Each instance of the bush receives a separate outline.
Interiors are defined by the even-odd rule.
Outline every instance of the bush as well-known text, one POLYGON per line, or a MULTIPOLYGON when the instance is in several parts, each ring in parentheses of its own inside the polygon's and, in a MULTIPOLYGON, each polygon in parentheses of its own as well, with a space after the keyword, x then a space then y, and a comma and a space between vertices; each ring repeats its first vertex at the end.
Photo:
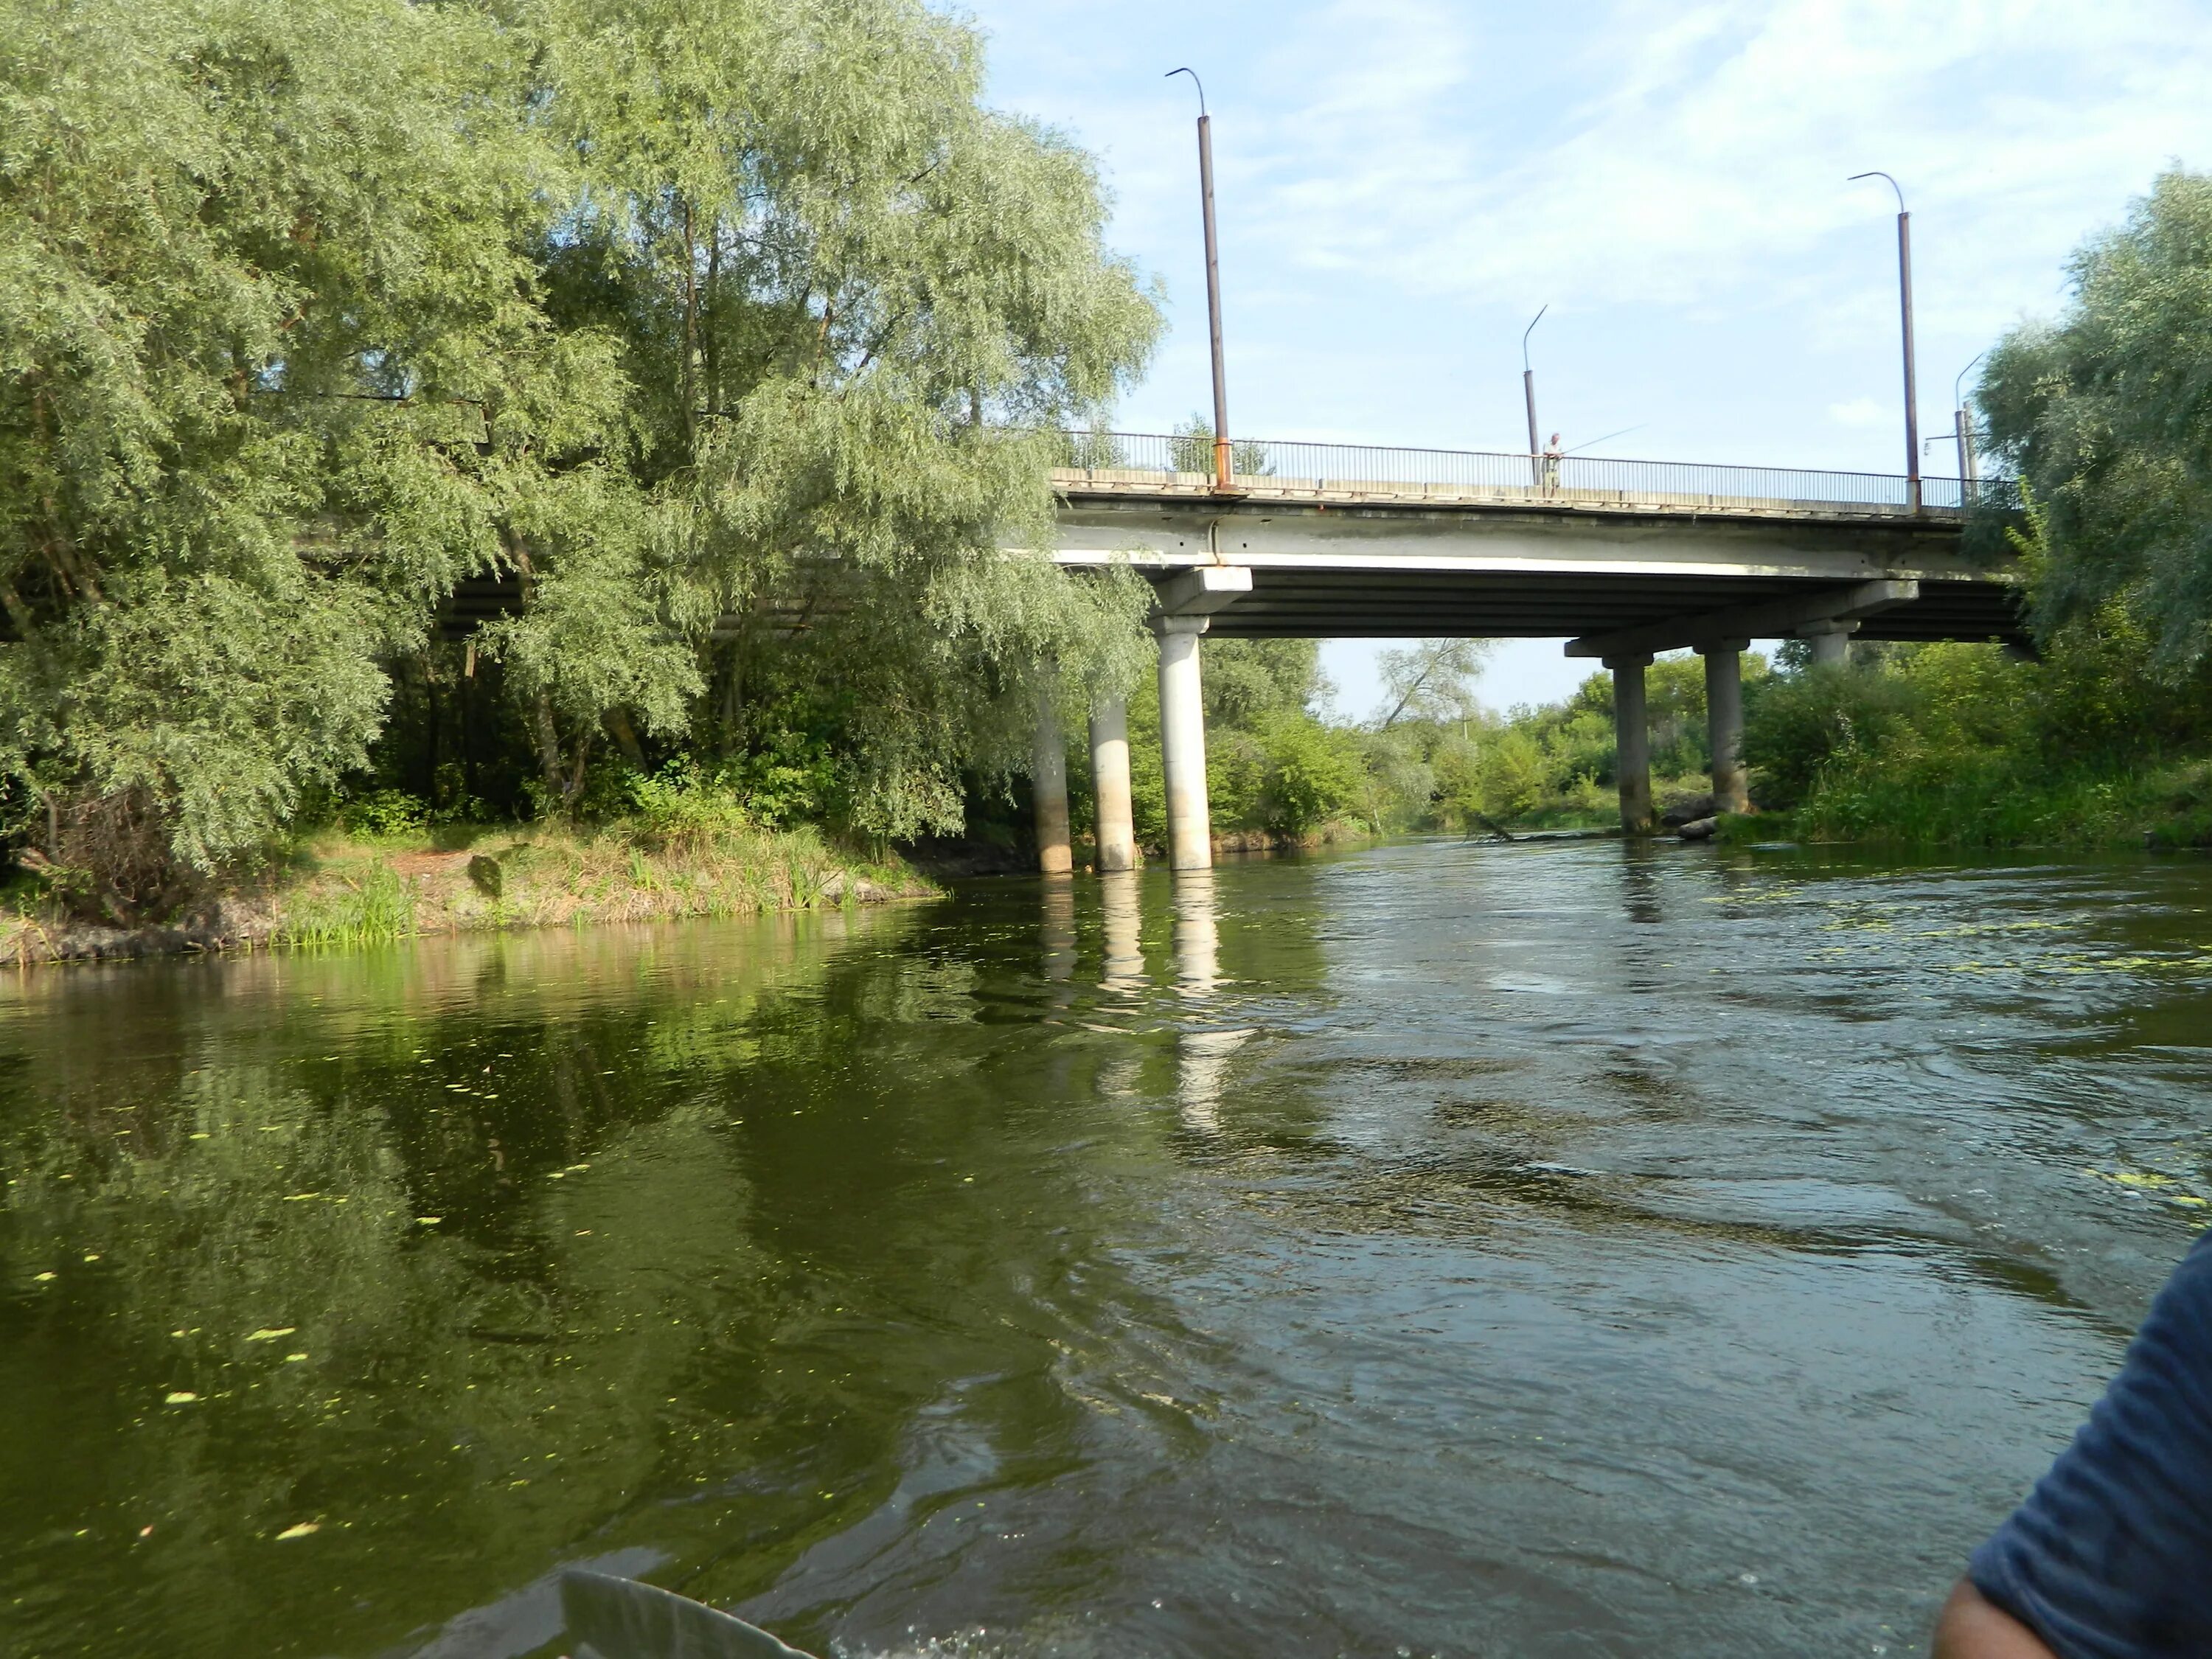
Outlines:
POLYGON ((349 834, 368 839, 396 839, 422 832, 431 820, 428 806, 418 797, 402 790, 388 788, 372 791, 343 803, 338 812, 339 822, 349 834))
POLYGON ((1746 711, 1744 759, 1757 770, 1762 805, 1786 810, 1798 805, 1811 794, 1820 775, 1837 757, 1887 744, 1924 708, 1924 698, 1918 686, 1897 673, 1819 666, 1797 674, 1772 676, 1758 688, 1746 711))
POLYGON ((651 776, 632 773, 628 786, 632 809, 629 817, 641 840, 655 848, 702 848, 751 826, 741 798, 720 777, 702 775, 690 759, 674 762, 651 776))

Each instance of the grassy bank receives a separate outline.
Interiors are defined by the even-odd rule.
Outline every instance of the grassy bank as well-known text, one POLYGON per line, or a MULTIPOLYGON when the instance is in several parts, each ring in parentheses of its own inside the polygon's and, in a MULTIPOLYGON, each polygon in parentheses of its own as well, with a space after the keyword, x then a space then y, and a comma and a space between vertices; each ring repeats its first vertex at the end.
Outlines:
POLYGON ((1735 841, 1792 840, 1969 849, 2148 850, 2212 849, 2212 759, 2192 759, 2136 769, 2089 769, 2055 773, 1995 757, 1982 765, 1945 773, 1887 769, 1873 764, 1839 768, 1825 776, 1808 800, 1794 809, 1726 821, 1723 837, 1735 841))
POLYGON ((836 848, 810 826, 782 830, 734 829, 672 839, 645 837, 627 823, 592 830, 531 823, 364 836, 334 829, 303 837, 258 870, 212 891, 165 925, 130 927, 90 924, 70 915, 40 881, 21 876, 0 895, 0 963, 275 945, 344 946, 435 933, 748 915, 930 896, 937 889, 896 856, 874 861, 836 848))

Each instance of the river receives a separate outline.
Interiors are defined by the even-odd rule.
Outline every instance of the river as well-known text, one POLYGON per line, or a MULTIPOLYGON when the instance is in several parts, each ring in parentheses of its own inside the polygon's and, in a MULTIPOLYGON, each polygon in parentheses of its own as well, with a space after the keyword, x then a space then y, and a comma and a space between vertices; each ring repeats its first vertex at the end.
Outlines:
POLYGON ((591 1561, 733 1607, 804 1647, 847 1656, 1749 1656, 1912 1653, 1963 1558, 2065 1441, 2212 1198, 2212 863, 2123 860, 1913 866, 1802 851, 1409 842, 1323 858, 1230 864, 1207 878, 978 882, 941 903, 813 917, 421 941, 386 950, 34 970, 0 988, 0 1650, 39 1656, 302 1655, 498 1659, 563 1651, 549 1574, 591 1561))

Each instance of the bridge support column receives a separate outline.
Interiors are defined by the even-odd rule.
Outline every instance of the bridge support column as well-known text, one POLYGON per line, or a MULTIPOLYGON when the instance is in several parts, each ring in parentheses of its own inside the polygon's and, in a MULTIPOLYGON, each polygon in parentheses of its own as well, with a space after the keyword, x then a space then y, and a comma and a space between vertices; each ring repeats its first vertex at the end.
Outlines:
POLYGON ((1210 869, 1212 859, 1199 643, 1210 622, 1206 616, 1161 615, 1152 623, 1159 641, 1158 684, 1170 866, 1175 870, 1210 869))
POLYGON ((1815 666, 1844 666, 1849 664, 1851 635, 1858 630, 1859 623, 1855 620, 1837 620, 1808 624, 1797 630, 1799 636, 1805 639, 1809 646, 1812 664, 1815 666))
POLYGON ((1038 690, 1033 744, 1032 788, 1040 871, 1048 875, 1067 875, 1073 867, 1065 749, 1060 728, 1048 685, 1038 690))
POLYGON ((1653 659, 1648 654, 1604 659, 1604 665, 1613 676, 1616 732, 1616 776, 1623 831, 1630 836, 1649 835, 1653 823, 1645 671, 1653 659))
POLYGON ((1750 809, 1741 753, 1743 720, 1740 653, 1749 645, 1747 639, 1710 641, 1696 647, 1704 659, 1711 760, 1710 775, 1717 813, 1743 813, 1750 809))
POLYGON ((1118 695, 1097 700, 1091 715, 1089 727, 1096 805, 1097 869, 1101 872, 1125 872, 1133 868, 1136 861, 1125 696, 1118 695))

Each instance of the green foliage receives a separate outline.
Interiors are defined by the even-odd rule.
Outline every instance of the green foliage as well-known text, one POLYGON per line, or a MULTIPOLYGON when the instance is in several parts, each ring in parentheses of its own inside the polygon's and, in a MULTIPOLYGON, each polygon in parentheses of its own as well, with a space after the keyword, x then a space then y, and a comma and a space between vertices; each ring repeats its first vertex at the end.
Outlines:
POLYGON ((356 878, 334 886, 310 890, 295 896, 275 933, 277 942, 297 945, 337 947, 390 942, 412 935, 415 930, 414 902, 404 880, 387 864, 378 860, 356 878))
POLYGON ((631 821, 642 842, 655 848, 696 848, 744 830, 751 823, 742 798, 721 779, 702 776, 694 764, 677 763, 653 775, 631 775, 628 780, 631 821))
POLYGON ((1277 836, 1294 839, 1306 836, 1362 800, 1364 774, 1355 737, 1346 731, 1329 728, 1303 711, 1277 709, 1266 714, 1254 729, 1227 728, 1209 741, 1209 788, 1217 820, 1223 827, 1258 829, 1277 836))
POLYGON ((81 806, 135 799, 185 865, 207 869, 249 850, 297 807, 304 792, 362 760, 386 698, 380 659, 420 641, 437 597, 490 556, 501 503, 529 497, 547 477, 547 456, 588 438, 606 404, 607 363, 587 338, 556 343, 538 323, 519 241, 541 217, 542 154, 525 118, 521 59, 507 32, 465 8, 411 8, 391 0, 85 0, 10 8, 0 89, 0 598, 10 637, 0 648, 0 769, 36 799, 81 806))
POLYGON ((1845 671, 1807 669, 1768 683, 1747 705, 1746 748, 1765 794, 1795 810, 1796 832, 1811 836, 1978 846, 2139 844, 2143 837, 2189 840, 2197 834, 2203 750, 2212 743, 2212 674, 2201 669, 2177 683, 2160 669, 2132 609, 2116 601, 2091 620, 2062 628, 2042 661, 2013 659, 1994 646, 1959 643, 1894 647, 1845 671))
POLYGON ((2121 227, 2087 244, 2073 258, 2074 299, 2059 322, 2019 327, 1991 350, 1979 392, 1995 453, 2017 470, 2039 507, 2035 537, 2042 553, 2032 594, 2033 619, 2042 636, 2118 605, 2138 623, 2161 671, 2182 675, 2212 651, 2212 176, 2174 170, 2160 177, 2121 227))
POLYGON ((1850 668, 1808 667, 1795 675, 1776 676, 1747 705, 1743 757, 1756 773, 1762 805, 1782 809, 1794 808, 1808 798, 1826 769, 1836 758, 1881 749, 1923 708, 1924 699, 1905 675, 1850 668))
MULTIPOLYGON (((521 750, 544 811, 575 811, 610 736, 638 769, 688 740, 716 758, 776 752, 755 702, 806 703, 837 785, 775 783, 876 835, 957 823, 963 775, 1003 775, 1020 757, 1033 664, 1083 682, 1127 682, 1146 594, 1127 570, 1083 580, 1000 549, 1045 543, 1048 443, 1020 429, 1091 418, 1150 349, 1158 316, 1127 266, 1103 249, 1103 202, 1090 161, 1054 134, 983 108, 978 36, 912 0, 549 0, 518 7, 346 0, 80 0, 11 8, 0 92, 0 774, 44 822, 57 861, 108 856, 79 822, 149 823, 173 860, 204 871, 249 854, 311 796, 370 760, 398 669, 434 658, 433 617, 465 579, 498 578, 507 603, 474 639, 467 766, 489 732, 521 750), (477 706, 487 682, 513 710, 510 729, 477 706)), ((434 735, 424 757, 430 796, 447 794, 434 735)))
POLYGON ((400 789, 378 789, 347 800, 337 813, 340 823, 350 835, 374 839, 392 839, 419 834, 429 823, 429 809, 420 799, 400 789))
POLYGON ((1391 703, 1378 725, 1386 731, 1405 719, 1452 722, 1472 718, 1478 708, 1472 687, 1495 642, 1464 638, 1421 639, 1410 649, 1389 649, 1380 653, 1377 664, 1391 703))

